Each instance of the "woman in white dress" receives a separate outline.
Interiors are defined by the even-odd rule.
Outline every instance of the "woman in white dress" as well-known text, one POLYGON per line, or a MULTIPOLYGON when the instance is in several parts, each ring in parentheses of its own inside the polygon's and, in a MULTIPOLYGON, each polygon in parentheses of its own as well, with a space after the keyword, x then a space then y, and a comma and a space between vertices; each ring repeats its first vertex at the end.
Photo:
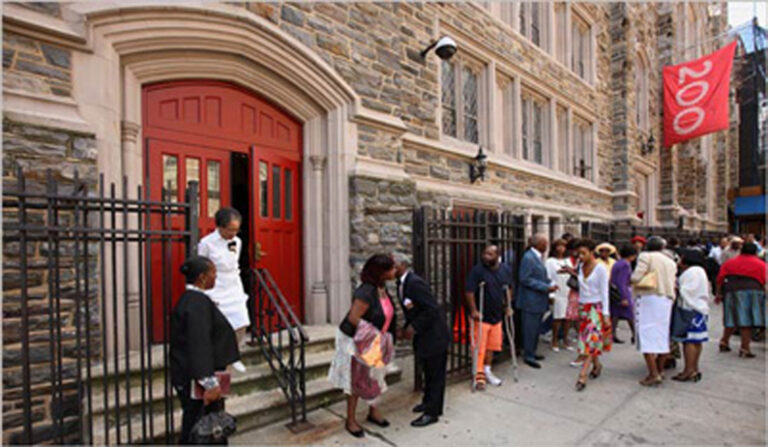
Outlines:
MULTIPOLYGON (((247 306, 248 296, 245 292, 240 275, 239 260, 242 249, 242 240, 237 236, 242 222, 242 217, 238 211, 233 208, 222 208, 215 213, 216 230, 201 239, 198 245, 198 255, 206 257, 212 260, 216 267, 217 273, 215 287, 206 293, 214 302, 233 328, 237 336, 238 344, 242 343, 250 322, 247 306)), ((244 365, 239 361, 232 365, 238 371, 245 371, 244 365)))
POLYGON ((675 297, 675 285, 677 269, 675 262, 662 252, 665 246, 665 241, 656 235, 648 239, 645 249, 637 258, 637 265, 632 275, 631 280, 636 297, 636 329, 638 333, 638 348, 643 353, 649 374, 639 382, 644 386, 655 386, 662 383, 661 369, 670 351, 670 324, 672 308, 675 297))
POLYGON ((545 262, 547 270, 548 277, 552 285, 556 285, 560 288, 549 295, 552 302, 553 321, 552 326, 552 350, 559 353, 559 337, 561 328, 564 330, 563 347, 569 350, 573 349, 568 345, 567 328, 565 325, 566 312, 568 304, 568 297, 570 290, 567 284, 570 274, 564 268, 573 266, 566 252, 566 240, 560 239, 553 242, 551 253, 554 255, 545 262))

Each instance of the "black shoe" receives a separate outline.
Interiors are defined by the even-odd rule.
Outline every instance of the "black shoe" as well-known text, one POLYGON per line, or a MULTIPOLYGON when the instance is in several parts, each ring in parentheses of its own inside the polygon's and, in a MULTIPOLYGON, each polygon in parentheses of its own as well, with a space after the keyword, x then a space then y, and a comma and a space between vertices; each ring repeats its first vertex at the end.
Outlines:
POLYGON ((367 418, 367 421, 376 425, 383 428, 389 427, 390 423, 385 419, 379 421, 375 419, 369 414, 367 418))
POLYGON ((623 344, 625 343, 624 341, 617 338, 613 338, 613 343, 619 344, 623 344))
POLYGON ((538 362, 534 360, 533 360, 528 359, 524 360, 524 363, 531 367, 535 369, 540 369, 541 367, 541 366, 538 362))
POLYGON ((438 422, 439 418, 437 416, 427 415, 429 414, 424 414, 412 422, 410 425, 414 427, 424 427, 438 422))
POLYGON ((414 407, 413 407, 412 411, 415 413, 424 413, 424 412, 426 409, 426 405, 422 404, 419 404, 414 407))
POLYGON ((350 430, 348 426, 347 427, 345 423, 345 429, 354 437, 359 438, 363 438, 365 434, 363 429, 357 430, 359 431, 354 431, 350 430))
POLYGON ((545 359, 546 358, 542 355, 536 355, 534 356, 535 360, 540 361, 545 359))

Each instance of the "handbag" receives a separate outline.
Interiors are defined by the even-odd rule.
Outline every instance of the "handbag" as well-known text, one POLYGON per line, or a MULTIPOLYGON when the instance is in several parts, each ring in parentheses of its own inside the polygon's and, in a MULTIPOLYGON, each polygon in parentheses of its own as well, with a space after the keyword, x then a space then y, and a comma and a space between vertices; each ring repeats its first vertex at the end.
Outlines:
MULTIPOLYGON (((579 290, 579 281, 577 276, 573 275, 571 275, 567 281, 567 286, 574 291, 578 292, 579 290)), ((580 271, 581 267, 581 263, 580 262, 577 266, 577 272, 580 271)))
POLYGON ((658 288, 658 275, 656 271, 650 271, 645 275, 636 283, 634 287, 638 290, 649 291, 656 291, 658 288))
POLYGON ((236 418, 222 410, 208 413, 198 420, 191 430, 189 439, 191 444, 219 444, 224 441, 236 431, 236 418))
POLYGON ((618 305, 620 304, 622 300, 622 296, 620 291, 618 287, 613 284, 609 284, 609 300, 611 304, 618 305))
POLYGON ((673 308, 670 329, 670 336, 674 338, 683 339, 687 338, 688 331, 696 315, 695 311, 683 308, 676 304, 673 308))

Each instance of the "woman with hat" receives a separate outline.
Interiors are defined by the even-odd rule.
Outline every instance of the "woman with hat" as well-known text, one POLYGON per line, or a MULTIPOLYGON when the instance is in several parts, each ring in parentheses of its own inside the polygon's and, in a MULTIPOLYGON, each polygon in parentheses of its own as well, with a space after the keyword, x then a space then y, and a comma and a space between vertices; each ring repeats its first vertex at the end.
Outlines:
POLYGON ((597 246, 595 251, 598 255, 598 260, 605 266, 609 276, 616 261, 613 257, 616 252, 616 247, 608 242, 603 242, 597 246))

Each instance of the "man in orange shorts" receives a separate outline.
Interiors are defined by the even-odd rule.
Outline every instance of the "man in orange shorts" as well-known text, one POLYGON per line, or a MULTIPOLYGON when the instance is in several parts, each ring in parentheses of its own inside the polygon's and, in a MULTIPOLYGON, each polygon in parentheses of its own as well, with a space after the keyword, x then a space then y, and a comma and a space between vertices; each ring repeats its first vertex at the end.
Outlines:
POLYGON ((506 264, 500 262, 499 250, 496 245, 487 245, 483 251, 481 262, 474 267, 467 278, 465 290, 466 305, 469 310, 471 318, 475 321, 475 339, 479 344, 476 377, 477 388, 481 390, 485 388, 486 383, 496 386, 500 386, 502 381, 492 373, 491 366, 494 352, 502 351, 502 322, 505 315, 511 314, 513 275, 511 268, 506 264), (484 299, 482 316, 479 310, 480 287, 484 287, 484 299))

